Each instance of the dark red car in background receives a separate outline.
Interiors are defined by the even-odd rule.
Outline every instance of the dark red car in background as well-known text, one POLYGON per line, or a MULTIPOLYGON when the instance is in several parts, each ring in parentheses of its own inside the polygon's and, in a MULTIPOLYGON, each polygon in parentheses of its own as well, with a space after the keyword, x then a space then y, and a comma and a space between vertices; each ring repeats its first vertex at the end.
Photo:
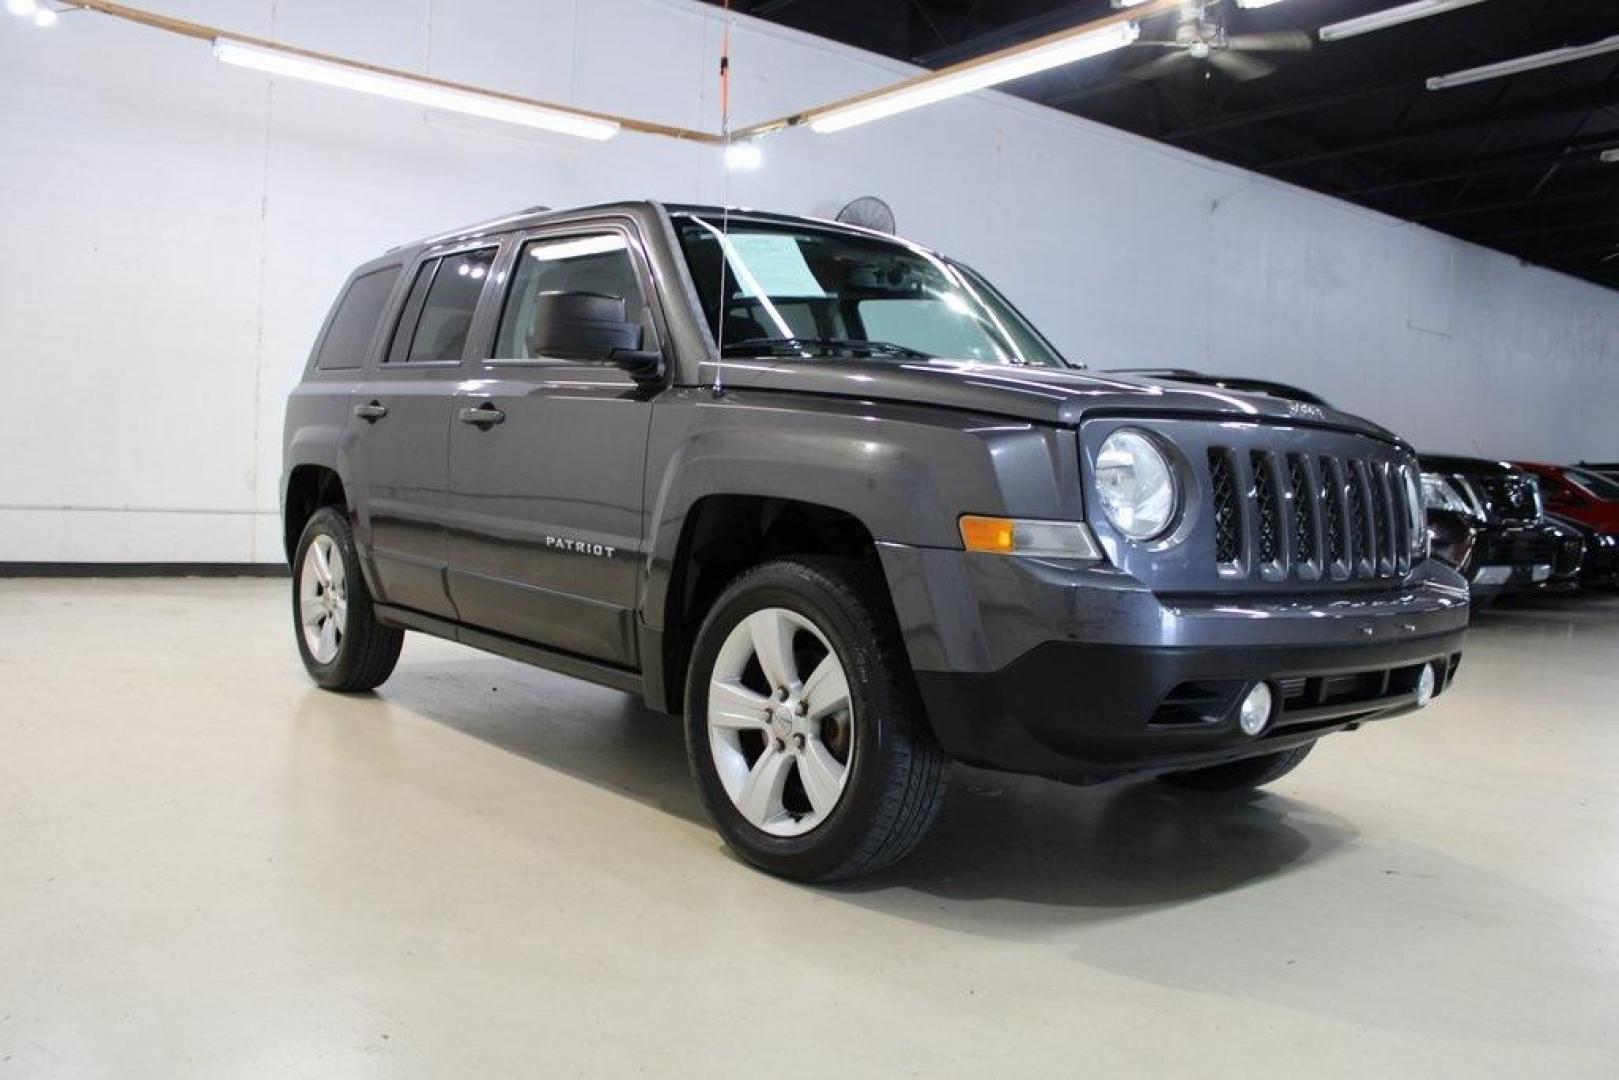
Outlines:
POLYGON ((1586 542, 1586 553, 1580 581, 1588 587, 1619 586, 1619 481, 1590 467, 1518 463, 1518 467, 1537 476, 1548 518, 1580 531, 1586 542))
POLYGON ((1517 467, 1534 473, 1539 479, 1543 501, 1547 510, 1605 532, 1619 533, 1619 482, 1594 471, 1576 466, 1563 466, 1520 462, 1517 467))

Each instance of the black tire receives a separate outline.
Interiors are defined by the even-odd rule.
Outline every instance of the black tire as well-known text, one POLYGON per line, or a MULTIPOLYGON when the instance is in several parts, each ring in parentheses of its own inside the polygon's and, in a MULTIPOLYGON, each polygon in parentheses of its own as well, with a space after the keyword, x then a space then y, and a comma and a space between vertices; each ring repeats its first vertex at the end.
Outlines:
POLYGON ((881 581, 848 560, 804 557, 767 562, 745 573, 719 597, 700 628, 688 672, 686 699, 686 740, 690 767, 705 807, 725 841, 743 859, 768 872, 800 881, 825 881, 866 875, 894 863, 913 849, 934 822, 945 792, 948 760, 932 736, 881 581), (797 836, 775 836, 747 821, 723 786, 711 749, 707 716, 710 683, 721 648, 731 631, 749 615, 767 608, 784 608, 810 621, 834 649, 845 673, 854 717, 847 780, 837 803, 820 824, 797 836))
POLYGON ((1230 791, 1256 788, 1272 782, 1291 772, 1308 756, 1315 744, 1311 742, 1293 749, 1273 754, 1249 758, 1201 769, 1165 774, 1159 777, 1163 782, 1178 786, 1207 791, 1230 791))
POLYGON ((401 651, 404 633, 401 629, 385 626, 376 620, 372 600, 365 583, 349 522, 340 508, 324 507, 312 515, 301 536, 293 557, 291 598, 295 637, 301 659, 312 680, 325 689, 342 692, 369 691, 384 682, 393 671, 401 651), (347 613, 335 655, 324 664, 312 653, 304 631, 301 609, 301 582, 304 565, 312 545, 321 535, 329 538, 343 560, 346 583, 347 613))

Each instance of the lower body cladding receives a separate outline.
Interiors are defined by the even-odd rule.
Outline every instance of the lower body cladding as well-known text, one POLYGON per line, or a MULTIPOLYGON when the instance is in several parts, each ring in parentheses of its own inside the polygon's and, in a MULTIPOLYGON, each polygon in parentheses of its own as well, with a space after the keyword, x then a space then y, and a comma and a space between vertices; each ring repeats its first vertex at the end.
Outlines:
POLYGON ((1456 572, 1432 562, 1419 566, 1398 590, 1299 596, 1161 598, 1116 569, 884 544, 880 550, 925 707, 937 738, 949 755, 971 764, 1087 784, 1125 775, 1192 769, 1292 749, 1329 733, 1413 711, 1447 690, 1458 668, 1468 617, 1468 589, 1456 572))

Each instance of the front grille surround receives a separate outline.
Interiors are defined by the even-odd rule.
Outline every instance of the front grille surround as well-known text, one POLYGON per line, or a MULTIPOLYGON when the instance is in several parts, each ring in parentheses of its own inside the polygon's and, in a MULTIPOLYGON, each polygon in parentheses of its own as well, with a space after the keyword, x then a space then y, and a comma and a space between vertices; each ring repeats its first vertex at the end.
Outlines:
MULTIPOLYGON (((1249 553, 1255 566, 1245 567, 1240 557, 1218 560, 1228 578, 1257 575, 1268 581, 1395 580, 1411 570, 1413 513, 1403 470, 1409 467, 1405 462, 1369 457, 1340 458, 1335 456, 1253 450, 1248 453, 1249 481, 1244 496, 1241 484, 1208 488, 1215 518, 1237 517, 1242 511, 1233 501, 1245 497, 1258 524, 1257 538, 1249 553), (1332 522, 1334 553, 1324 561, 1318 540, 1325 522, 1332 522)), ((1215 448, 1210 459, 1224 458, 1225 448, 1215 448)))
POLYGON ((1291 593, 1385 589, 1397 586, 1415 567, 1425 526, 1421 508, 1408 505, 1417 459, 1407 447, 1369 435, 1289 423, 1107 418, 1083 423, 1080 437, 1087 478, 1094 475, 1095 455, 1108 435, 1124 426, 1148 432, 1169 452, 1187 501, 1169 537, 1139 544, 1117 533, 1100 513, 1089 517, 1110 561, 1159 593, 1291 593))

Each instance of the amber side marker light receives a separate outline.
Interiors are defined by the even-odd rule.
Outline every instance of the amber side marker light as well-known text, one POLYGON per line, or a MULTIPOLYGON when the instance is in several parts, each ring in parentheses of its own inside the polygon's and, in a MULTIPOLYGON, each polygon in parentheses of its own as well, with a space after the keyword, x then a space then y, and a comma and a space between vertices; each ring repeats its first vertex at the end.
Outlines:
POLYGON ((1103 557, 1100 547, 1087 525, 1082 522, 1047 521, 975 515, 965 515, 960 518, 959 527, 964 546, 968 551, 995 554, 1098 561, 1103 557))

